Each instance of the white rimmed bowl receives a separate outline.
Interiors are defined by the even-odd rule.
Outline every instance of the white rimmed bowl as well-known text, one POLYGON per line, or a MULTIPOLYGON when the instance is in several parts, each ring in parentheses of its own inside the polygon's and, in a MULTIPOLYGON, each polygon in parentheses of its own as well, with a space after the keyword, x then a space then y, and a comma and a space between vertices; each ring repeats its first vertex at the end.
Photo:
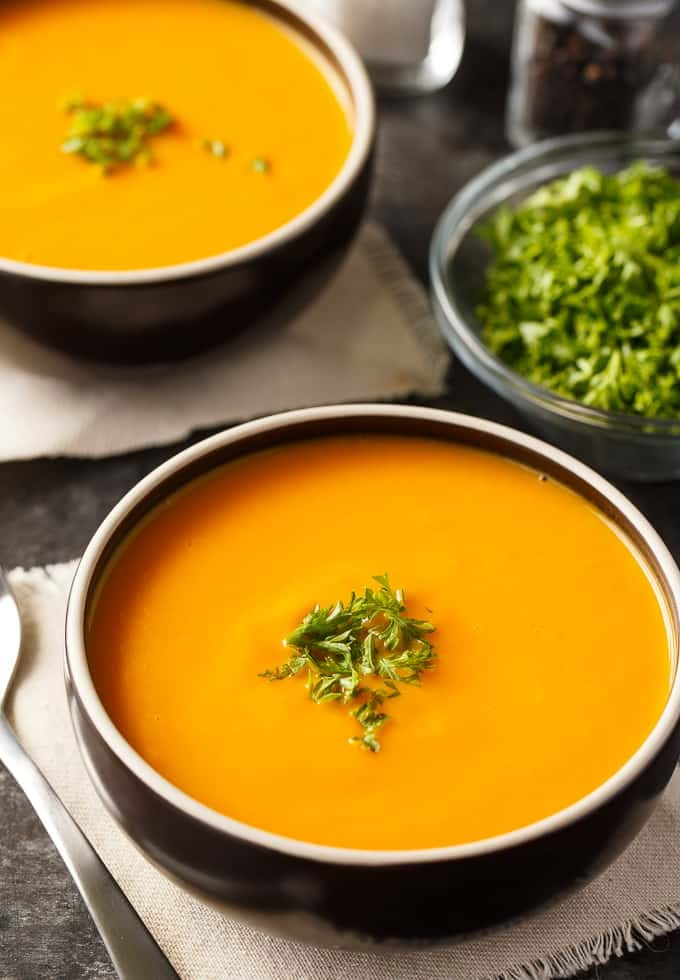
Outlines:
POLYGON ((68 607, 66 629, 66 679, 73 724, 87 771, 107 808, 138 847, 169 876, 207 900, 274 933, 326 943, 357 941, 361 939, 438 940, 505 920, 588 881, 623 850, 645 823, 673 772, 680 752, 680 677, 677 668, 680 621, 680 572, 660 538, 639 511, 615 488, 574 458, 529 436, 493 423, 453 413, 416 407, 356 405, 319 408, 287 413, 244 424, 199 443, 159 467, 129 492, 104 521, 87 548, 74 579, 68 607), (117 547, 148 512, 189 481, 236 457, 301 439, 354 433, 389 433, 442 439, 489 450, 534 468, 574 490, 604 513, 646 562, 666 611, 673 659, 673 682, 665 709, 643 744, 618 772, 583 799, 548 818, 501 836, 463 845, 406 851, 355 850, 317 845, 280 836, 229 818, 195 801, 155 772, 124 739, 103 708, 88 668, 85 629, 90 604, 108 562, 117 547))
POLYGON ((54 268, 0 258, 0 310, 14 327, 42 342, 75 355, 107 361, 135 362, 164 361, 190 355, 217 343, 243 329, 284 299, 288 316, 301 307, 328 281, 353 236, 363 215, 371 177, 375 127, 375 107, 370 83, 357 53, 337 30, 293 0, 244 0, 277 21, 314 52, 344 91, 353 132, 349 154, 335 179, 312 204, 280 228, 244 246, 195 261, 149 269, 122 271, 90 271, 54 268))

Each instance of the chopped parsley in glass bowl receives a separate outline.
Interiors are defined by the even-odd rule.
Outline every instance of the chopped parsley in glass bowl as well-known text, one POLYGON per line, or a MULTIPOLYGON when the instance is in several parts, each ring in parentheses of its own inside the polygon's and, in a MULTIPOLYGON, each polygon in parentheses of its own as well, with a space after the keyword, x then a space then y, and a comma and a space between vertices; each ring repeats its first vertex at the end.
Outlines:
POLYGON ((618 477, 641 480, 680 479, 680 141, 603 133, 565 137, 537 144, 497 162, 475 178, 449 203, 434 233, 430 257, 434 308, 443 333, 462 362, 479 378, 512 403, 543 435, 600 469, 618 477))

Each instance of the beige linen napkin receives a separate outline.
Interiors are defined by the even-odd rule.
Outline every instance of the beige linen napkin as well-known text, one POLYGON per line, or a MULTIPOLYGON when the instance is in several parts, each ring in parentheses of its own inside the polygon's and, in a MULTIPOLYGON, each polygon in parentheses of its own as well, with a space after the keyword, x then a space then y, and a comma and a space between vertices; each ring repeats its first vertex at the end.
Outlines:
POLYGON ((433 951, 352 952, 320 949, 271 938, 232 921, 194 900, 152 868, 124 837, 104 810, 88 780, 76 748, 67 711, 62 672, 62 642, 66 597, 75 562, 27 571, 15 570, 11 575, 26 628, 24 653, 9 713, 21 741, 46 774, 185 980, 491 980, 542 980, 569 976, 590 965, 600 962, 680 925, 680 779, 676 777, 645 830, 615 865, 593 885, 554 908, 466 942, 433 951))
POLYGON ((83 363, 45 349, 0 322, 0 460, 62 455, 101 456, 177 441, 193 430, 286 409, 335 402, 399 397, 416 392, 425 395, 441 394, 448 357, 430 313, 426 296, 385 235, 376 225, 366 225, 331 284, 298 316, 282 325, 275 314, 221 347, 188 361, 154 367, 121 368, 83 363))

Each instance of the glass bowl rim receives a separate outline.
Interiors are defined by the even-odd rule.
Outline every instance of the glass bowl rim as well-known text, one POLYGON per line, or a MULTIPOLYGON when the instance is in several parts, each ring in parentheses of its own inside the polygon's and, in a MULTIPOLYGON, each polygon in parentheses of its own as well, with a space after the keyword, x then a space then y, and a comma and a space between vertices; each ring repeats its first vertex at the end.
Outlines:
POLYGON ((447 284, 447 270, 465 235, 488 204, 491 196, 510 177, 521 172, 529 174, 548 161, 558 159, 575 150, 633 150, 642 157, 678 155, 680 162, 680 140, 658 135, 599 131, 593 133, 562 136, 544 140, 510 153, 486 167, 464 185, 449 201, 436 224, 431 240, 429 256, 429 273, 435 311, 441 311, 440 328, 453 346, 462 345, 473 359, 505 390, 510 390, 522 400, 562 418, 598 428, 645 436, 665 436, 673 439, 680 438, 680 417, 651 417, 597 409, 565 397, 532 382, 509 367, 488 349, 468 323, 447 284))

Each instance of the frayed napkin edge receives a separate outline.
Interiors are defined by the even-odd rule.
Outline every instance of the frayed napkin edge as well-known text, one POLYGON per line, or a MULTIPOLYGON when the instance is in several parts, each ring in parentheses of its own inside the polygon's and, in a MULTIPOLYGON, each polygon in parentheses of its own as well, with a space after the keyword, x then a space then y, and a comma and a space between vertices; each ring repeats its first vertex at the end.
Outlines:
POLYGON ((680 901, 645 913, 637 917, 555 953, 544 956, 489 977, 486 980, 566 980, 594 967, 605 965, 609 960, 642 950, 655 940, 680 928, 680 901))
POLYGON ((406 318, 420 344, 427 353, 433 372, 432 383, 419 388, 412 393, 434 397, 443 394, 446 389, 445 380, 451 356, 438 329, 433 331, 434 316, 426 290, 416 278, 397 247, 386 233, 382 236, 374 225, 368 224, 366 231, 366 243, 375 262, 377 271, 385 283, 394 293, 406 312, 406 318))

